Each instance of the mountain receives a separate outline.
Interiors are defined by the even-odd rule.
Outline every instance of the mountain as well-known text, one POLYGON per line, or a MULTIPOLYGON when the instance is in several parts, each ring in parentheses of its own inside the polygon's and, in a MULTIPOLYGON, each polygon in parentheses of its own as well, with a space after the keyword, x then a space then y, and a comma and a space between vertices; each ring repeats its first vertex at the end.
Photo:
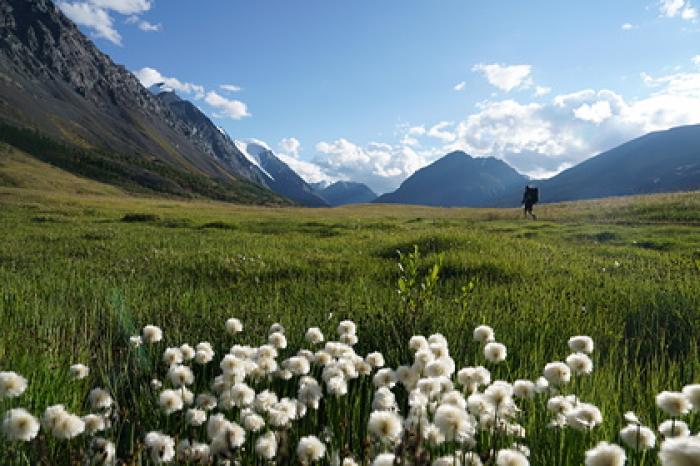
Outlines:
MULTIPOLYGON (((0 114, 1 134, 21 143, 22 128, 35 131, 42 144, 52 144, 55 150, 44 153, 42 160, 50 163, 61 164, 61 168, 125 186, 177 194, 214 196, 222 199, 246 202, 281 203, 285 201, 257 184, 264 178, 239 152, 223 150, 225 143, 200 132, 207 125, 184 104, 178 111, 173 102, 166 102, 153 95, 127 70, 100 51, 57 8, 51 0, 0 0, 0 114), (73 152, 70 157, 65 155, 67 150, 73 152)), ((23 146, 25 152, 37 155, 23 146)))
POLYGON ((332 206, 338 206, 350 204, 355 204, 370 203, 377 199, 377 194, 372 191, 368 186, 362 183, 346 181, 339 181, 328 185, 321 185, 315 190, 319 195, 332 206))
POLYGON ((695 190, 700 188, 700 125, 673 128, 665 131, 650 133, 602 153, 564 171, 550 179, 539 182, 541 202, 555 202, 639 194, 695 190))
POLYGON ((521 189, 529 180, 504 162, 493 157, 473 158, 460 150, 449 154, 416 172, 404 181, 396 191, 379 196, 374 202, 379 203, 396 203, 448 207, 483 207, 491 205, 495 200, 514 189, 521 189))
POLYGON ((237 140, 233 143, 253 166, 258 168, 265 176, 264 184, 275 192, 300 204, 311 207, 327 207, 328 203, 317 194, 312 187, 308 184, 294 171, 288 165, 278 158, 270 148, 260 141, 254 140, 241 141, 237 140))

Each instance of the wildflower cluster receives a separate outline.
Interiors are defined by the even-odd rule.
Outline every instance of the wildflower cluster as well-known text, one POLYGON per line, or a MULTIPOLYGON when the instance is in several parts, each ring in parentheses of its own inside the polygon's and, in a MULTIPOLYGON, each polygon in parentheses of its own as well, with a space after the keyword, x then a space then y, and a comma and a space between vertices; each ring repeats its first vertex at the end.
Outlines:
MULTIPOLYGON (((594 343, 588 336, 574 336, 567 342, 571 353, 561 361, 548 362, 534 379, 503 380, 491 375, 495 368, 507 362, 507 346, 496 341, 495 330, 482 324, 473 331, 473 340, 481 346, 484 364, 458 368, 443 334, 413 336, 408 343, 413 358, 404 365, 388 368, 381 352, 358 355, 354 348, 359 339, 355 323, 345 320, 337 326, 337 338, 327 341, 321 329, 312 326, 304 334, 308 347, 291 353, 284 328, 279 324, 272 325, 262 346, 235 344, 219 356, 210 342, 167 346, 163 330, 150 324, 129 340, 133 348, 145 346, 158 353, 159 365, 150 384, 154 403, 165 422, 142 436, 139 450, 154 464, 313 464, 354 465, 529 466, 530 448, 537 448, 524 426, 527 416, 539 406, 545 406, 551 429, 590 433, 604 422, 600 408, 575 394, 577 381, 592 374, 594 343), (347 439, 335 436, 327 423, 328 406, 353 397, 361 401, 353 402, 363 422, 348 428, 363 435, 358 445, 348 445, 347 439)), ((678 392, 663 391, 656 398, 657 407, 669 417, 654 429, 643 424, 632 411, 624 415, 625 426, 619 432, 620 444, 601 442, 585 453, 585 466, 625 466, 629 455, 653 451, 663 466, 700 465, 700 440, 682 418, 692 411, 700 411, 700 385, 688 385, 678 392), (661 442, 657 452, 657 431, 661 442)), ((41 432, 63 442, 79 437, 86 438, 85 464, 117 464, 117 438, 109 439, 116 402, 108 391, 96 386, 87 395, 90 413, 79 415, 59 404, 47 407, 39 419, 20 406, 5 411, 0 428, 5 440, 12 442, 33 442, 41 432)), ((13 372, 0 372, 0 399, 20 398, 27 388, 27 379, 13 372)), ((223 326, 230 339, 242 333, 243 323, 232 317, 223 326)), ((90 368, 77 363, 68 370, 76 381, 89 377, 90 368)), ((123 452, 133 459, 134 451, 123 452)))

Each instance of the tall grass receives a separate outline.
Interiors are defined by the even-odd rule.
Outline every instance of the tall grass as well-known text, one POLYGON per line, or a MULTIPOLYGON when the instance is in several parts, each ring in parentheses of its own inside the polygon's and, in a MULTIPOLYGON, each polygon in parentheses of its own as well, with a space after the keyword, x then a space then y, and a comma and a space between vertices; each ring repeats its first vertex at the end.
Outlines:
MULTIPOLYGON (((317 326, 330 338, 341 320, 350 319, 358 324, 357 354, 381 351, 390 367, 411 363, 407 340, 414 334, 444 334, 457 367, 488 365, 494 380, 536 379, 547 362, 564 359, 570 352, 565 342, 573 335, 590 335, 595 341, 594 372, 565 390, 601 408, 603 422, 589 433, 547 428, 546 396, 520 403, 524 414, 517 420, 526 429, 531 465, 582 465, 584 452, 601 440, 617 442, 625 411, 634 410, 644 423, 654 427, 667 418, 654 404, 654 396, 662 390, 677 390, 699 380, 697 351, 700 301, 699 266, 700 232, 682 224, 583 222, 576 213, 531 224, 507 219, 464 218, 462 210, 433 219, 426 213, 379 218, 374 210, 333 213, 325 220, 316 214, 282 210, 270 213, 180 210, 151 206, 143 211, 159 214, 142 222, 123 222, 124 207, 89 205, 73 198, 69 204, 46 202, 2 204, 0 219, 0 316, 4 325, 0 345, 0 370, 19 372, 29 380, 29 388, 20 398, 0 400, 0 413, 20 405, 38 416, 48 406, 59 403, 79 415, 89 413, 88 391, 96 385, 110 390, 118 407, 113 429, 103 434, 116 443, 118 456, 136 463, 145 462, 144 437, 150 430, 161 429, 178 436, 203 434, 182 429, 181 414, 166 417, 157 405, 158 390, 151 388, 151 378, 163 379, 167 368, 159 361, 164 347, 209 340, 218 355, 210 367, 195 367, 195 394, 205 390, 218 371, 218 362, 234 343, 264 345, 272 322, 283 324, 290 346, 281 352, 280 361, 307 346, 302 337, 308 327, 317 326), (505 364, 489 365, 471 334, 475 325, 490 324, 509 351, 505 364), (127 340, 148 323, 164 328, 165 343, 133 349, 127 340), (233 338, 224 331, 223 322, 231 316, 243 320, 245 332, 233 338), (92 369, 86 380, 72 381, 67 367, 80 361, 92 369), (407 284, 407 261, 415 244, 420 248, 412 269, 417 283, 407 284), (424 284, 439 263, 436 279, 424 284)), ((347 397, 327 397, 319 411, 312 411, 284 435, 290 465, 299 436, 318 435, 328 446, 327 464, 335 453, 368 459, 382 447, 367 438, 367 421, 374 391, 370 377, 351 381, 347 397)), ((0 440, 0 464, 78 463, 89 447, 85 435, 67 443, 42 433, 30 446, 0 440)), ((276 380, 253 386, 258 391, 269 386, 283 396, 294 396, 294 384, 276 380)), ((660 465, 654 450, 642 458, 630 455, 632 464, 660 465)), ((244 464, 263 463, 252 455, 254 434, 247 439, 244 464)), ((644 219, 662 219, 664 204, 656 210, 645 209, 644 219)), ((694 414, 688 420, 693 433, 700 431, 700 419, 694 414)), ((405 407, 407 394, 398 389, 398 403, 405 407)), ((440 448, 428 451, 432 459, 441 453, 440 448)))

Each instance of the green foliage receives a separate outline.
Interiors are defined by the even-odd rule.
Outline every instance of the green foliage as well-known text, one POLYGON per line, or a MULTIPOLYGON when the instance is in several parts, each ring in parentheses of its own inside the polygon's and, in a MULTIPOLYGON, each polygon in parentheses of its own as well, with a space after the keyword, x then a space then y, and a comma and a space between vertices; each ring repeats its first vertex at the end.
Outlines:
MULTIPOLYGON (((303 345, 304 331, 316 325, 332 338, 339 321, 349 318, 358 323, 358 354, 381 351, 391 367, 407 363, 407 339, 414 329, 426 334, 442 332, 458 367, 487 364, 471 333, 479 323, 493 326, 498 340, 508 346, 507 365, 489 366, 495 379, 537 378, 545 363, 568 356, 567 338, 584 333, 596 340, 593 375, 577 384, 577 395, 601 408, 605 422, 588 436, 568 431, 562 435, 546 427, 548 418, 540 398, 531 403, 521 421, 527 431, 533 466, 580 466, 585 450, 600 440, 616 441, 624 411, 635 410, 645 424, 656 425, 666 418, 654 405, 654 394, 700 380, 697 346, 700 336, 699 230, 679 222, 646 223, 648 218, 663 218, 667 205, 646 208, 643 223, 615 224, 621 218, 634 219, 635 204, 616 209, 617 217, 582 221, 586 214, 575 211, 537 223, 509 220, 506 212, 490 220, 460 211, 422 210, 401 215, 395 208, 380 210, 264 210, 221 206, 209 209, 204 206, 155 200, 88 201, 78 197, 58 202, 29 196, 13 203, 0 196, 0 318, 4 325, 0 342, 0 370, 15 370, 29 379, 29 390, 19 399, 0 401, 0 412, 19 405, 38 415, 50 404, 61 403, 74 412, 88 413, 85 395, 92 386, 104 386, 117 393, 122 425, 106 434, 117 442, 120 455, 139 465, 144 433, 163 424, 149 379, 166 374, 159 355, 165 346, 210 341, 220 356, 235 344, 264 344, 270 323, 283 323, 290 343, 279 359, 290 356, 303 345), (129 350, 128 337, 147 324, 163 326, 167 341, 154 349, 129 350), (93 368, 88 380, 71 382, 67 368, 78 361, 93 368), (234 316, 244 321, 245 333, 234 338, 224 333, 224 319, 234 316), (134 212, 157 215, 160 221, 122 222, 123 216, 134 212), (402 270, 396 271, 396 257, 384 253, 401 249, 402 270), (642 247, 643 243, 666 244, 664 248, 642 247)), ((317 433, 318 425, 330 425, 330 445, 341 450, 350 444, 353 452, 373 449, 363 438, 373 389, 367 381, 351 386, 348 398, 334 401, 302 422, 297 435, 317 433)), ((86 444, 81 438, 70 445, 46 437, 32 449, 0 442, 0 464, 39 464, 48 456, 57 465, 76 463, 86 444)), ((196 393, 205 391, 216 367, 197 373, 196 393)), ((700 429, 700 415, 688 418, 694 433, 700 429)), ((653 451, 639 464, 658 465, 653 451)), ((672 218, 682 220, 679 211, 671 210, 672 218)))
POLYGON ((36 131, 0 124, 0 140, 21 150, 37 158, 74 174, 117 186, 133 192, 144 193, 159 193, 187 197, 205 197, 217 200, 256 204, 290 204, 272 192, 245 180, 240 180, 230 183, 202 175, 175 169, 157 160, 138 154, 125 154, 99 149, 84 149, 63 144, 36 131))

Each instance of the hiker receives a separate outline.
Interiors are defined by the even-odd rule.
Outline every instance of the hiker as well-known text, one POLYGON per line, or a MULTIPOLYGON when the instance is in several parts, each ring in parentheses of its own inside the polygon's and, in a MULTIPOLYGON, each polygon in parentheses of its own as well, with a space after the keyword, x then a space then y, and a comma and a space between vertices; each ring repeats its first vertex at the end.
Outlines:
POLYGON ((532 210, 534 205, 539 201, 538 188, 527 185, 523 194, 523 198, 521 202, 524 207, 524 217, 527 218, 528 213, 532 218, 534 220, 536 220, 536 216, 532 210))

